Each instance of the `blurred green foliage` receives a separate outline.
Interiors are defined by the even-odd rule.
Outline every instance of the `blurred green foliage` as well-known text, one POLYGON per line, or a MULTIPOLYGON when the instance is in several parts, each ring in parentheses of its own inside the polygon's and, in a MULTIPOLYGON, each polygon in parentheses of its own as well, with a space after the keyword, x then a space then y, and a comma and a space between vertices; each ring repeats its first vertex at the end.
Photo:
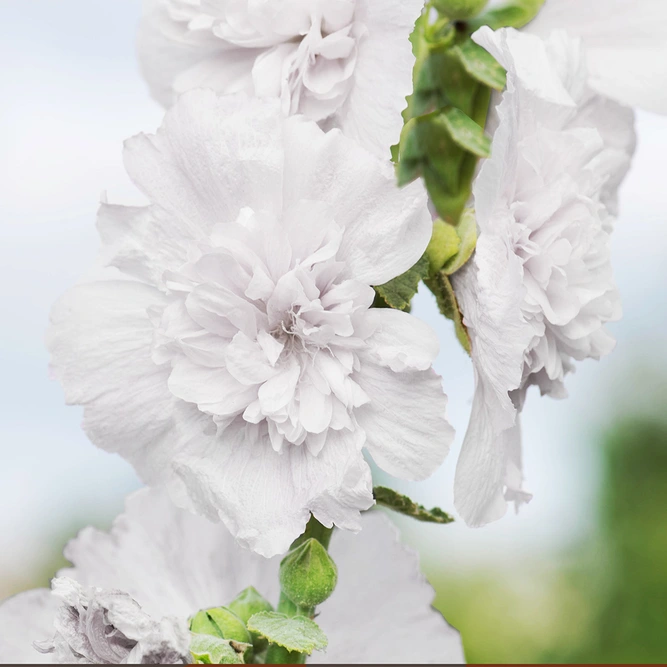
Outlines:
POLYGON ((598 531, 583 543, 555 557, 549 562, 521 562, 514 568, 480 570, 466 573, 427 572, 438 593, 435 604, 462 633, 468 662, 563 663, 667 663, 667 421, 660 416, 624 418, 603 437, 602 460, 603 473, 598 504, 598 531))

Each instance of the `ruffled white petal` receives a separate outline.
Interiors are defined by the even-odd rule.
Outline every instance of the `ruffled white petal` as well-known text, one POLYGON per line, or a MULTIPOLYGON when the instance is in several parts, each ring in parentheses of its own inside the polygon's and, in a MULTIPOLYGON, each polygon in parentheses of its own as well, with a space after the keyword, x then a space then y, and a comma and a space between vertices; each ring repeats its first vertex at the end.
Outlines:
POLYGON ((205 437, 197 421, 199 417, 184 404, 179 405, 167 385, 170 368, 156 365, 151 358, 154 329, 149 316, 149 310, 163 304, 164 297, 155 288, 133 281, 103 281, 80 285, 67 292, 53 308, 47 342, 51 355, 51 372, 62 382, 67 403, 84 405, 83 427, 93 442, 108 451, 119 453, 133 464, 144 480, 151 483, 163 481, 169 474, 171 459, 180 446, 191 437, 205 437))
POLYGON ((355 664, 364 663, 395 664, 405 663, 414 664, 461 664, 465 662, 460 636, 432 606, 434 591, 420 572, 417 554, 401 544, 397 530, 382 513, 373 511, 362 515, 363 531, 357 536, 340 532, 334 534, 330 550, 338 569, 338 585, 331 598, 319 608, 318 622, 328 637, 329 645, 325 652, 315 652, 308 660, 313 663, 355 664))
POLYGON ((336 122, 343 132, 381 157, 389 159, 389 147, 398 142, 403 123, 401 113, 406 107, 406 97, 412 93, 412 70, 414 63, 411 44, 405 37, 411 33, 424 5, 423 0, 391 0, 379 3, 374 0, 356 0, 356 17, 364 25, 365 33, 359 44, 357 61, 352 88, 342 110, 338 112, 336 122))
POLYGON ((588 0, 582 3, 578 0, 548 0, 537 16, 524 30, 542 37, 549 37, 553 30, 562 29, 573 37, 581 37, 584 44, 591 85, 596 91, 622 103, 662 114, 667 113, 667 93, 660 83, 667 80, 667 47, 664 36, 667 32, 667 5, 661 0, 588 0))
POLYGON ((54 620, 59 603, 52 595, 50 589, 37 589, 24 592, 6 600, 0 604, 0 663, 5 664, 39 664, 52 662, 52 655, 41 653, 34 648, 33 642, 47 640, 52 637, 54 620))
POLYGON ((428 244, 432 230, 432 221, 427 206, 427 197, 423 186, 419 180, 401 189, 395 187, 393 170, 336 131, 322 132, 317 127, 298 118, 289 118, 285 125, 285 141, 286 145, 284 197, 285 205, 304 199, 315 199, 335 204, 336 223, 344 228, 344 238, 339 254, 345 256, 350 278, 373 285, 380 285, 408 270, 419 260, 428 244))
POLYGON ((357 418, 367 437, 366 447, 378 465, 390 474, 403 479, 420 480, 430 476, 442 462, 447 454, 455 433, 445 416, 447 400, 445 395, 437 391, 442 379, 432 370, 424 371, 407 370, 398 374, 388 368, 366 360, 356 378, 360 386, 369 397, 371 401, 357 410, 357 418))
POLYGON ((282 121, 276 102, 256 100, 243 95, 218 97, 211 90, 195 90, 186 95, 166 115, 162 126, 155 135, 138 135, 125 142, 125 166, 132 179, 148 198, 176 219, 173 223, 196 240, 207 236, 215 224, 235 221, 242 207, 250 207, 256 210, 275 210, 281 208, 281 196, 283 152, 282 121))
POLYGON ((198 508, 212 519, 222 519, 241 544, 267 557, 286 552, 292 541, 302 533, 313 510, 322 523, 359 531, 359 512, 373 506, 372 481, 361 451, 364 442, 357 435, 340 431, 329 431, 325 445, 317 456, 312 456, 305 446, 283 447, 280 453, 275 452, 265 438, 258 438, 253 431, 261 427, 245 427, 227 429, 224 445, 204 450, 194 445, 192 450, 177 458, 174 464, 177 473, 190 489, 198 508))

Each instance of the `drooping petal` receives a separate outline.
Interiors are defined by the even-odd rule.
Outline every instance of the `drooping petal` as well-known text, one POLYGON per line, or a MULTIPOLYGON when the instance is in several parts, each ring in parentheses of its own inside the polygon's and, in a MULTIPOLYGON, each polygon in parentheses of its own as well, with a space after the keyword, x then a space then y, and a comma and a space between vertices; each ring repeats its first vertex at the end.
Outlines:
POLYGON ((286 145, 284 191, 285 206, 306 199, 315 199, 329 203, 335 212, 335 222, 345 230, 339 256, 345 257, 350 278, 373 285, 382 284, 408 270, 420 259, 430 239, 432 222, 423 185, 417 181, 401 189, 396 187, 394 173, 390 166, 375 158, 336 130, 325 133, 312 124, 305 125, 301 118, 289 118, 285 124, 285 141, 286 145))
POLYGON ((390 474, 403 479, 420 480, 429 477, 442 462, 447 454, 455 433, 445 416, 447 399, 440 389, 442 380, 433 370, 423 371, 407 370, 399 374, 366 358, 355 378, 364 392, 369 396, 370 402, 358 409, 355 414, 361 427, 366 433, 366 446, 376 463, 384 470, 390 474))
POLYGON ((52 656, 40 652, 34 648, 33 642, 51 639, 54 633, 53 624, 59 604, 49 589, 34 589, 16 595, 0 604, 0 663, 12 664, 39 664, 52 662, 52 656))
POLYGON ((490 408, 494 399, 487 396, 488 388, 478 377, 469 424, 457 465, 454 491, 456 509, 469 526, 481 526, 499 519, 505 514, 508 502, 514 501, 517 507, 531 499, 531 495, 522 489, 521 454, 521 438, 518 415, 515 424, 506 429, 499 428, 490 408))

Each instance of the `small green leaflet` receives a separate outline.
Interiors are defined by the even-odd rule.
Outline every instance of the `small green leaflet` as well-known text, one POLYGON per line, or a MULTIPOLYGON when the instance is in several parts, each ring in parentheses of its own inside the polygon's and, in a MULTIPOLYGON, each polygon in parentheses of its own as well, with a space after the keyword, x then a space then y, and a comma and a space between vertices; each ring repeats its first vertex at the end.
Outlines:
POLYGON ((460 110, 452 107, 441 110, 435 121, 443 123, 446 126, 450 136, 457 145, 472 154, 484 158, 489 157, 491 153, 491 143, 489 138, 485 135, 483 130, 479 125, 460 110))
POLYGON ((484 49, 470 39, 466 40, 452 49, 458 56, 464 68, 469 75, 478 81, 494 89, 499 91, 503 90, 506 84, 506 73, 503 67, 484 49))
POLYGON ((400 310, 408 310, 412 297, 416 294, 420 281, 426 278, 429 273, 429 262, 428 258, 425 254, 413 267, 403 274, 380 286, 375 286, 375 290, 384 301, 388 305, 392 308, 400 310))
POLYGON ((465 209, 455 229, 457 233, 460 243, 457 253, 442 266, 443 270, 445 274, 450 275, 459 270, 470 258, 475 248, 477 240, 477 226, 474 209, 465 209))
POLYGON ((190 651, 195 661, 195 664, 245 664, 244 659, 244 653, 251 645, 204 634, 191 633, 190 651))
POLYGON ((435 296, 437 304, 441 313, 446 317, 454 322, 456 334, 459 341, 465 350, 470 354, 471 352, 471 342, 466 328, 463 322, 462 315, 459 309, 455 294, 446 272, 443 270, 436 274, 431 278, 424 281, 427 286, 435 296))
POLYGON ((423 506, 414 502, 408 497, 399 493, 392 489, 382 486, 378 486, 373 488, 373 493, 377 504, 388 508, 421 521, 442 524, 450 523, 454 521, 452 517, 439 508, 436 507, 428 510, 423 506))
POLYGON ((508 0, 504 5, 494 7, 469 22, 469 28, 471 32, 484 25, 488 25, 494 30, 504 27, 511 27, 518 28, 522 27, 531 21, 538 13, 546 0, 508 0))
POLYGON ((328 642, 324 633, 314 621, 304 616, 296 616, 290 617, 277 612, 260 612, 251 617, 248 622, 248 629, 267 638, 270 643, 276 644, 292 652, 311 654, 313 650, 321 650, 327 647, 328 642))

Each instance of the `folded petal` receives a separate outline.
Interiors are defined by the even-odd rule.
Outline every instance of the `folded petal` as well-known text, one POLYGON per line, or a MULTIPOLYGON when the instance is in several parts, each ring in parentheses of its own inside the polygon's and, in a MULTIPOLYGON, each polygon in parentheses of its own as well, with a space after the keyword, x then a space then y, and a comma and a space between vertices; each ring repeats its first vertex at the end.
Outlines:
POLYGON ((360 426, 366 433, 366 446, 376 463, 386 472, 402 479, 419 480, 427 478, 438 468, 447 454, 455 433, 445 416, 447 399, 442 390, 441 379, 433 370, 396 372, 364 358, 361 370, 354 376, 363 391, 370 397, 370 402, 360 407, 355 413, 360 426))
POLYGON ((398 310, 382 308, 373 308, 363 313, 361 326, 366 327, 372 332, 366 340, 372 354, 380 364, 398 373, 407 369, 424 370, 430 368, 439 351, 439 342, 436 334, 430 326, 418 318, 398 310))

